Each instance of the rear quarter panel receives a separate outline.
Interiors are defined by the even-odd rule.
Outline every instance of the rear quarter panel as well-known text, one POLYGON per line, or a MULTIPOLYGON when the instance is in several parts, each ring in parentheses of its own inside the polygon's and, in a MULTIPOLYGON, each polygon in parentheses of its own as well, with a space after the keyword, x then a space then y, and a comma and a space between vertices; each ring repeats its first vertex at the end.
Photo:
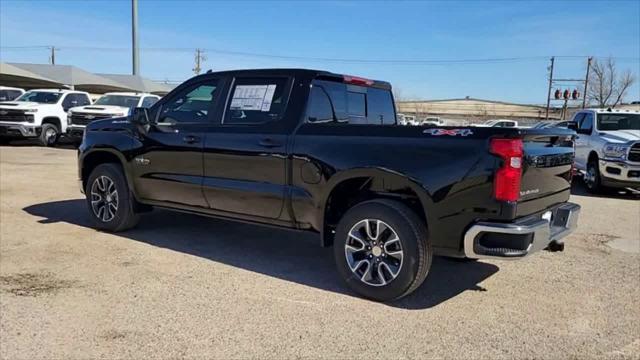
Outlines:
POLYGON ((473 129, 471 134, 464 136, 434 136, 424 133, 422 127, 334 124, 302 124, 296 133, 292 150, 292 209, 298 222, 306 223, 321 231, 324 204, 334 186, 346 179, 362 176, 388 175, 389 180, 406 181, 406 185, 418 194, 426 214, 429 233, 434 247, 458 249, 466 226, 477 218, 493 218, 501 216, 501 204, 492 200, 492 180, 496 159, 487 153, 488 140, 486 131, 473 129), (317 183, 310 183, 308 173, 317 173, 317 183))

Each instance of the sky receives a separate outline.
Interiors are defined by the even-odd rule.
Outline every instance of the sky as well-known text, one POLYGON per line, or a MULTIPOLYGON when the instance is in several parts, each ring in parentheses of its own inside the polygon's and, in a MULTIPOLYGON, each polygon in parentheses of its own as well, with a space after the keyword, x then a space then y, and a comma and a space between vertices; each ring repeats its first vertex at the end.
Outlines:
MULTIPOLYGON (((193 76, 195 48, 204 48, 207 59, 201 67, 212 71, 245 68, 291 67, 313 68, 389 81, 402 99, 440 99, 469 97, 512 102, 542 104, 546 102, 549 56, 556 56, 555 78, 585 78, 586 56, 614 57, 620 70, 632 70, 639 79, 627 95, 626 101, 640 100, 640 1, 552 1, 544 2, 476 1, 444 2, 322 1, 161 1, 139 0, 140 74, 155 80, 183 81, 193 76)), ((96 73, 131 73, 131 1, 30 1, 0 0, 0 62, 47 63, 50 51, 42 46, 56 46, 56 64, 74 65, 96 73)))

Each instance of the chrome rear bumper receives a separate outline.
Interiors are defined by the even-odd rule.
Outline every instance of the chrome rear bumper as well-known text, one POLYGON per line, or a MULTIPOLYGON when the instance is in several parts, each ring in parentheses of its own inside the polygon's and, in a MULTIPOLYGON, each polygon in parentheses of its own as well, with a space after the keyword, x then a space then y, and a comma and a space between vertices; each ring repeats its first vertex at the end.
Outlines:
POLYGON ((561 243, 561 239, 567 236, 576 229, 580 210, 580 206, 572 203, 566 203, 547 211, 541 215, 525 218, 513 223, 478 222, 469 229, 464 236, 464 252, 466 257, 471 258, 518 259, 547 248, 551 242, 561 243), (483 240, 493 243, 489 247, 483 240))

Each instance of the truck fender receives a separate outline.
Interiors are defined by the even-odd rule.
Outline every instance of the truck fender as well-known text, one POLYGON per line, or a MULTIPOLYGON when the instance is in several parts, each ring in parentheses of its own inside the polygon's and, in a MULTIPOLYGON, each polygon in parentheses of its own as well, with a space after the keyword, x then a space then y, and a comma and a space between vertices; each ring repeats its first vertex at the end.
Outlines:
POLYGON ((321 238, 321 244, 328 247, 330 234, 326 234, 325 218, 328 202, 331 195, 338 186, 346 181, 358 178, 369 178, 384 179, 385 188, 388 182, 389 190, 404 188, 408 188, 416 194, 427 218, 423 219, 428 223, 430 222, 430 214, 432 214, 433 202, 427 190, 420 185, 420 183, 408 176, 390 169, 379 167, 366 167, 346 170, 334 174, 328 181, 325 187, 326 191, 322 194, 318 205, 317 224, 320 230, 321 238))
POLYGON ((83 177, 84 171, 83 171, 86 160, 100 154, 109 154, 108 156, 111 158, 117 158, 124 171, 124 175, 130 190, 135 196, 134 185, 132 178, 131 180, 130 171, 130 162, 125 158, 121 152, 114 148, 110 147, 97 147, 82 153, 81 157, 78 161, 79 170, 79 176, 83 183, 83 186, 86 186, 85 182, 89 174, 83 177))

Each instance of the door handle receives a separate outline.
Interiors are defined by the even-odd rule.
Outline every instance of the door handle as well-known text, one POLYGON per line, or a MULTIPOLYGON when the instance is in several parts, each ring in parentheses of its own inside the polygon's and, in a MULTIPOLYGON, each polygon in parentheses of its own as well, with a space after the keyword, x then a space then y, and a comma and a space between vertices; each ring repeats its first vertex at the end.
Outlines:
POLYGON ((200 141, 200 137, 192 135, 188 135, 183 137, 183 140, 185 143, 192 144, 200 141))
POLYGON ((261 140, 260 140, 258 144, 263 147, 271 148, 276 147, 278 147, 282 145, 280 142, 276 141, 271 138, 265 138, 261 140))

